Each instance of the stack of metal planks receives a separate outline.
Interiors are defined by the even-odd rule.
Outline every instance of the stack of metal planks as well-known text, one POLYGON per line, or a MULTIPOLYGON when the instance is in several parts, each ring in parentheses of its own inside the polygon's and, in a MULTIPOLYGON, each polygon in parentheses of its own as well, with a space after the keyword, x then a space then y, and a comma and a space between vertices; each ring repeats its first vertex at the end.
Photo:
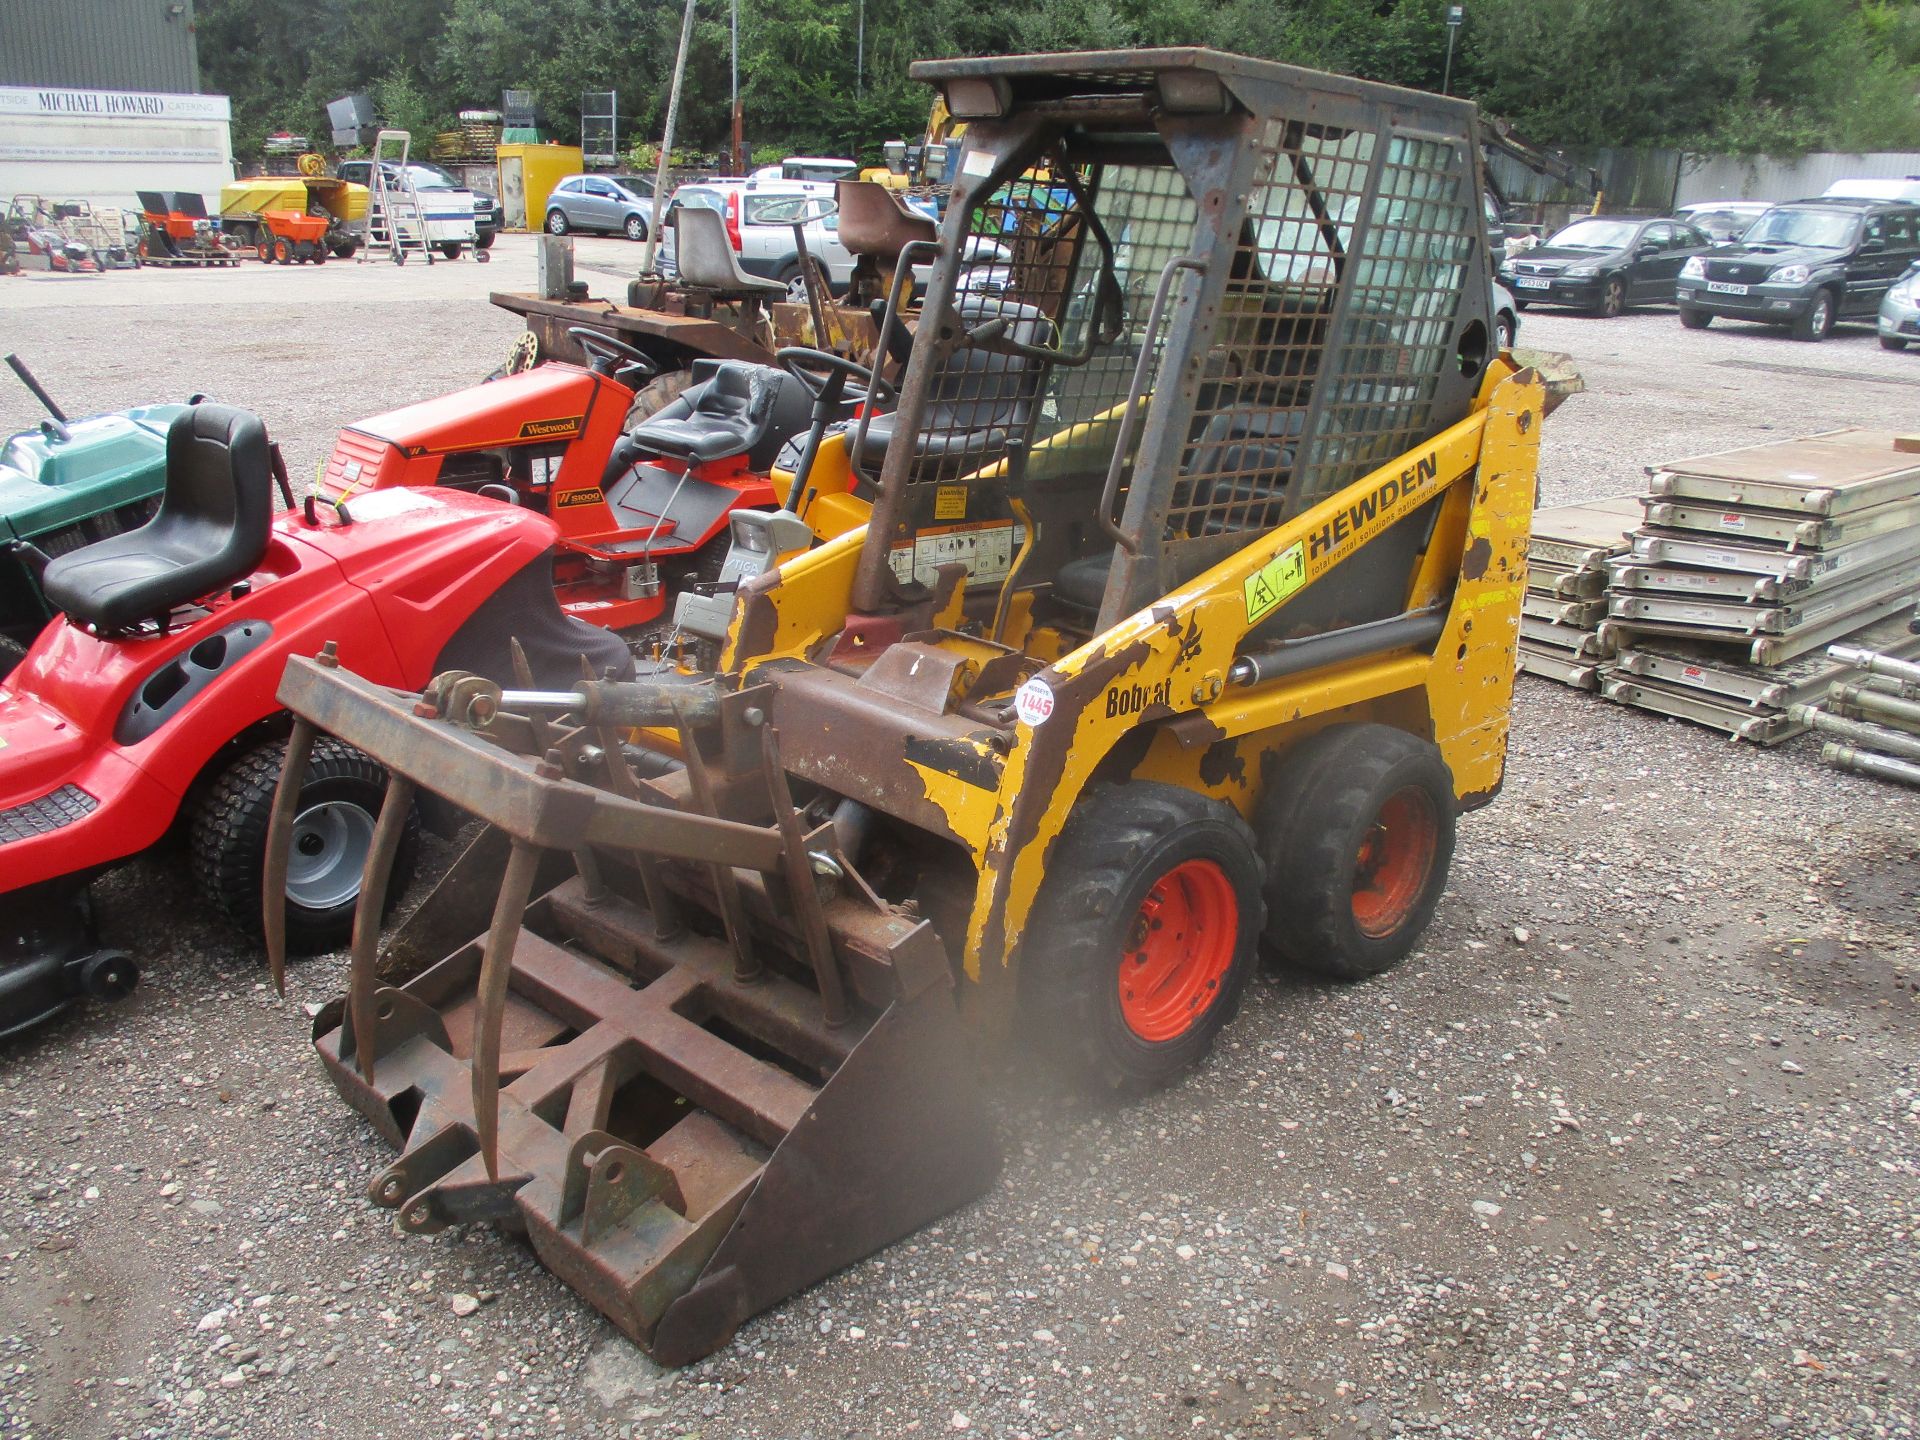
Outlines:
MULTIPOLYGON (((1913 636, 1899 651, 1870 645, 1830 647, 1829 656, 1846 666, 1850 678, 1832 683, 1820 703, 1793 706, 1792 720, 1830 737, 1822 748, 1822 760, 1830 765, 1920 788, 1920 665, 1906 659, 1920 649, 1920 636, 1913 636)), ((1920 631, 1920 614, 1908 628, 1920 631)))
POLYGON ((1521 671, 1587 690, 1598 688, 1600 662, 1607 657, 1598 628, 1607 612, 1608 561, 1627 553, 1629 533, 1641 518, 1641 505, 1635 496, 1622 496, 1537 511, 1533 518, 1527 587, 1523 600, 1519 657, 1521 671))
MULTIPOLYGON (((1787 712, 1846 676, 1844 663, 1817 652, 1910 610, 1920 587, 1920 438, 1851 429, 1682 460, 1656 470, 1628 553, 1613 559, 1600 642, 1616 659, 1598 678, 1609 699, 1704 723, 1765 745, 1804 730, 1787 712)), ((1906 634, 1902 626, 1874 637, 1900 647, 1906 634)))

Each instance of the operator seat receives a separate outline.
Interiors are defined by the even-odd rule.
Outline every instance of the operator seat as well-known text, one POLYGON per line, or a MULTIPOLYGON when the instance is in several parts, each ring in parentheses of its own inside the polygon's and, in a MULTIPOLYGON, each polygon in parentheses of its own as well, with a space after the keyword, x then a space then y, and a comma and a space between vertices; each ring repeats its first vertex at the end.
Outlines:
MULTIPOLYGON (((988 462, 1014 436, 1024 433, 1045 378, 1046 365, 1029 357, 1007 354, 975 346, 962 346, 948 357, 935 379, 914 445, 914 460, 988 462)), ((1036 307, 985 295, 962 297, 955 310, 962 324, 974 328, 994 320, 1007 320, 1005 338, 1024 345, 1043 346, 1053 343, 1054 327, 1043 311, 1036 307)), ((898 412, 871 418, 858 459, 863 470, 870 476, 878 473, 895 430, 898 412)))
POLYGON ((145 525, 53 558, 46 565, 42 582, 48 601, 78 623, 104 631, 123 630, 236 583, 258 567, 268 544, 274 507, 272 463, 266 429, 258 416, 233 407, 203 402, 176 416, 167 433, 165 486, 158 511, 145 525))
POLYGON ((788 289, 783 282, 753 276, 742 269, 727 238, 724 221, 719 212, 700 206, 683 206, 678 214, 675 261, 679 282, 686 287, 710 290, 722 301, 784 299, 788 289))
POLYGON ((808 427, 812 403, 803 386, 780 368, 730 361, 714 365, 711 375, 632 428, 616 446, 609 460, 608 476, 618 476, 643 456, 666 456, 702 464, 744 454, 749 469, 765 473, 787 439, 808 427))
MULTIPOLYGON (((1305 416, 1304 408, 1282 408, 1256 401, 1223 409, 1208 417, 1191 460, 1175 489, 1174 508, 1229 517, 1202 522, 1195 534, 1219 533, 1228 529, 1254 531, 1276 525, 1294 465, 1305 416)), ((1056 573, 1051 595, 1077 610, 1096 613, 1102 604, 1114 557, 1112 546, 1066 562, 1056 573)))

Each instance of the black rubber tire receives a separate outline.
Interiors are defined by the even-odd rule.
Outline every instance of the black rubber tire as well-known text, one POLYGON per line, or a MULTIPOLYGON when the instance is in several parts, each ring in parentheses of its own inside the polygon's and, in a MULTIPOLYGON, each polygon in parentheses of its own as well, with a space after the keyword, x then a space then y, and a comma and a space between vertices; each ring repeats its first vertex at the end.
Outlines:
POLYGON ((1594 308, 1594 313, 1601 318, 1617 318, 1627 310, 1627 289, 1624 277, 1615 274, 1605 280, 1600 298, 1594 308))
POLYGON ((1688 329, 1697 330, 1708 328, 1714 317, 1711 312, 1685 306, 1679 306, 1679 316, 1682 326, 1688 329))
POLYGON ((10 636, 0 635, 0 681, 4 681, 25 657, 28 647, 10 636))
MULTIPOLYGON (((202 795, 191 822, 190 857, 195 883, 210 904, 238 929, 257 942, 263 938, 261 885, 268 825, 285 753, 283 741, 259 746, 236 759, 202 795)), ((324 735, 316 741, 300 795, 301 808, 329 801, 354 801, 377 818, 387 780, 385 770, 360 751, 324 735)), ((355 899, 324 910, 312 910, 288 903, 286 933, 290 952, 319 953, 343 948, 351 939, 355 899)), ((418 854, 420 823, 417 808, 406 823, 388 890, 389 910, 404 892, 413 874, 418 854)))
POLYGON ((493 248, 499 232, 495 231, 476 235, 474 246, 476 251, 489 251, 493 248))
POLYGON ((663 372, 646 383, 636 394, 623 423, 623 429, 629 431, 636 425, 670 404, 693 383, 693 372, 689 369, 663 372))
POLYGON ((808 303, 800 264, 796 261, 784 267, 775 278, 788 288, 787 303, 804 304, 808 303), (798 290, 796 299, 796 286, 798 290))
POLYGON ((623 227, 623 232, 628 240, 634 242, 644 242, 647 238, 648 231, 645 219, 637 214, 626 217, 623 227))
POLYGON ((286 265, 294 264, 295 252, 292 243, 283 236, 275 240, 273 244, 273 254, 275 263, 286 265))
POLYGON ((563 236, 569 233, 569 224, 563 212, 557 209, 548 211, 545 222, 546 233, 557 236, 563 236))
POLYGON ((449 261, 456 261, 460 258, 462 247, 458 242, 444 242, 437 247, 444 258, 449 261))
POLYGON ((1194 792, 1150 781, 1089 788, 1049 854, 1047 871, 1023 948, 1027 958, 1023 992, 1032 1000, 1031 1014, 1074 1076, 1097 1093, 1139 1094, 1168 1085, 1205 1058, 1221 1028, 1236 1015, 1253 970, 1264 913, 1261 864, 1252 831, 1230 807, 1194 792), (1230 962, 1213 986, 1213 998, 1185 1031, 1165 1041, 1145 1041, 1128 1025, 1121 1008, 1120 975, 1130 931, 1157 880, 1188 860, 1212 860, 1226 876, 1238 907, 1238 929, 1230 962))
POLYGON ((1515 301, 1516 310, 1523 313, 1530 308, 1533 302, 1527 299, 1516 296, 1515 301))
POLYGON ((1879 344, 1883 349, 1896 352, 1903 351, 1908 348, 1909 340, 1898 336, 1883 335, 1879 335, 1879 344))
POLYGON ((1373 723, 1334 726, 1302 742, 1288 755, 1261 801, 1255 823, 1267 861, 1267 951, 1281 963, 1352 982, 1378 975, 1406 958, 1428 925, 1445 886, 1455 843, 1457 805, 1450 773, 1436 746, 1398 729, 1373 723), (1354 914, 1354 897, 1362 847, 1387 801, 1410 787, 1425 794, 1435 829, 1433 853, 1425 879, 1398 926, 1382 936, 1364 934, 1354 914))
POLYGON ((1816 343, 1825 340, 1833 330, 1836 306, 1831 291, 1821 290, 1810 304, 1806 312, 1792 323, 1791 334, 1795 340, 1808 343, 1816 343))
POLYGON ((334 256, 341 259, 352 259, 357 252, 359 245, 357 241, 349 240, 350 241, 336 242, 332 243, 330 247, 334 256))

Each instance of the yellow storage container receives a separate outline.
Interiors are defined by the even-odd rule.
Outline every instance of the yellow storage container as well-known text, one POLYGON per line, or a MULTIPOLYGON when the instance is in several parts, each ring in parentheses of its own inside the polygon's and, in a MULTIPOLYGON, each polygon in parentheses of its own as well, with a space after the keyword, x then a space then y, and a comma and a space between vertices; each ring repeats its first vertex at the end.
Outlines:
POLYGON ((584 169, 581 147, 557 144, 502 143, 497 149, 499 195, 505 214, 505 228, 517 231, 538 230, 543 225, 547 198, 559 181, 584 169))

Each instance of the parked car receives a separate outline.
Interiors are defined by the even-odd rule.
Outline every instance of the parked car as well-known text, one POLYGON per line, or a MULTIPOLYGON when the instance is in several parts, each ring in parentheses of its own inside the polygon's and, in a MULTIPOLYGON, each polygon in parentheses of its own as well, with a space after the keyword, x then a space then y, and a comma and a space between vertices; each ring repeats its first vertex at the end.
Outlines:
POLYGON ((1772 201, 1710 200, 1689 203, 1675 208, 1672 218, 1690 225, 1716 243, 1729 243, 1739 240, 1752 223, 1774 206, 1772 201))
POLYGON ((550 234, 563 235, 573 231, 623 234, 631 241, 645 241, 653 206, 654 181, 642 176, 576 175, 563 178, 549 194, 544 226, 550 234))
POLYGON ((850 281, 854 258, 838 240, 837 231, 826 223, 837 211, 835 199, 795 183, 777 184, 731 181, 682 185, 672 195, 665 215, 657 263, 663 274, 675 275, 674 248, 677 237, 673 222, 682 207, 700 206, 718 211, 725 219, 728 237, 746 273, 786 283, 791 300, 805 299, 793 223, 803 221, 808 252, 826 268, 830 282, 838 290, 850 281))
POLYGON ((1883 348, 1896 351, 1903 350, 1910 344, 1920 344, 1920 262, 1916 262, 1891 286, 1881 304, 1878 315, 1879 342, 1883 348))
POLYGON ((1790 327, 1796 340, 1824 340, 1838 320, 1875 317, 1892 286, 1920 256, 1920 204, 1823 197, 1776 206, 1754 223, 1738 244, 1692 258, 1682 271, 1677 297, 1683 325, 1704 329, 1716 316, 1790 327))
MULTIPOLYGON (((504 207, 496 195, 482 190, 472 190, 445 168, 430 162, 410 159, 407 174, 426 203, 436 193, 458 192, 472 195, 475 236, 474 247, 479 250, 491 249, 498 234, 505 228, 504 207)), ((371 159, 343 160, 336 167, 339 178, 364 186, 371 184, 371 159)), ((390 179, 397 177, 397 167, 388 162, 385 172, 390 179)))
POLYGON ((1498 347, 1503 350, 1510 349, 1516 340, 1519 326, 1519 305, 1511 290, 1496 280, 1492 283, 1493 303, 1493 312, 1495 316, 1498 347))
POLYGON ((1577 307, 1607 317, 1618 315, 1633 303, 1672 303, 1678 275, 1688 259, 1710 248, 1708 238, 1688 224, 1665 218, 1590 216, 1573 222, 1540 246, 1505 261, 1499 269, 1499 279, 1513 290, 1520 306, 1539 303, 1577 307))

